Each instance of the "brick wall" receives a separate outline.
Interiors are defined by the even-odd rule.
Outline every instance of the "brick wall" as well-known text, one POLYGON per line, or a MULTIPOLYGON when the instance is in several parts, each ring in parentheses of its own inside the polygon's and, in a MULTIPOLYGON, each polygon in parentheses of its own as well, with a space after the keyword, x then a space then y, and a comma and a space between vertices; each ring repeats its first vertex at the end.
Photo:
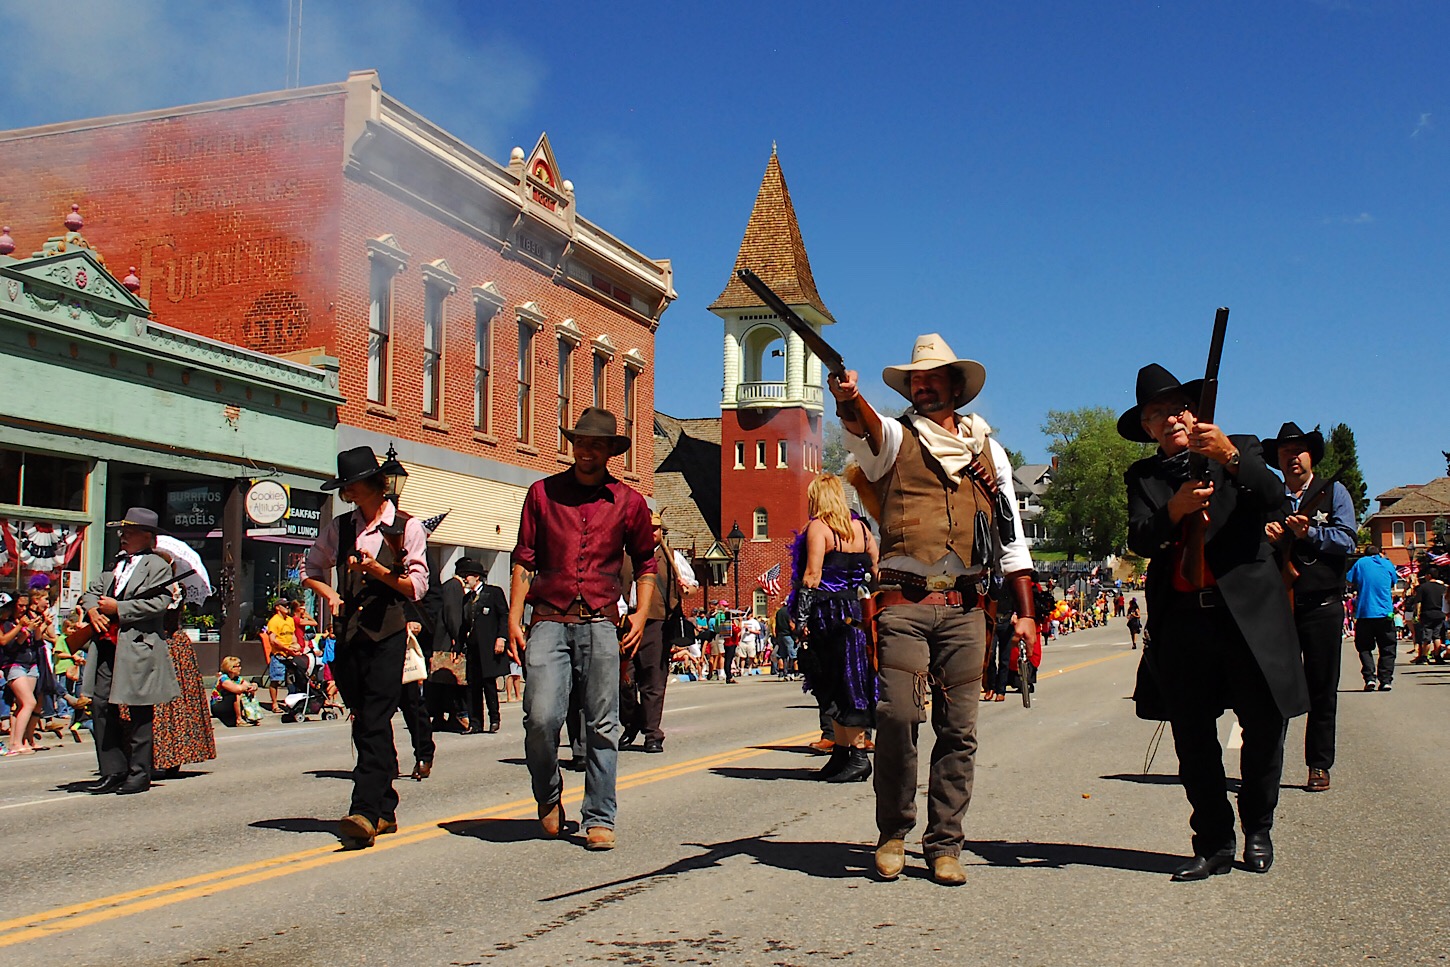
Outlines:
MULTIPOLYGON (((816 472, 804 467, 804 448, 808 443, 818 455, 821 444, 821 419, 802 408, 757 410, 727 410, 722 412, 721 443, 721 530, 727 533, 736 520, 746 537, 740 553, 740 606, 749 608, 758 576, 777 562, 782 565, 782 597, 789 589, 791 568, 788 553, 791 536, 808 521, 807 489, 816 472), (764 508, 768 513, 770 541, 753 541, 753 524, 755 508, 764 508), (787 468, 777 468, 778 443, 783 440, 788 444, 787 468), (744 469, 735 469, 735 442, 745 443, 744 469), (765 442, 765 467, 756 467, 756 443, 765 442)), ((727 581, 725 599, 734 601, 733 574, 727 581)), ((777 606, 781 597, 771 598, 770 611, 777 606)))
POLYGON ((546 472, 556 472, 568 462, 557 453, 558 323, 571 317, 584 338, 572 355, 573 395, 571 426, 583 408, 592 404, 593 338, 606 333, 617 349, 606 375, 607 406, 623 422, 624 352, 636 348, 649 364, 637 380, 634 471, 625 472, 622 457, 611 460, 611 470, 647 494, 652 493, 654 336, 645 325, 608 304, 558 283, 531 263, 502 255, 498 246, 432 219, 405 201, 367 183, 351 179, 344 184, 337 294, 337 353, 343 360, 366 360, 371 265, 366 240, 390 234, 410 259, 393 280, 391 405, 387 409, 367 403, 366 364, 343 365, 340 388, 347 399, 340 422, 409 440, 432 444, 546 472), (423 341, 426 288, 422 266, 442 258, 459 280, 456 292, 445 299, 442 408, 439 421, 426 421, 422 415, 423 341), (492 418, 488 435, 474 432, 475 309, 471 288, 492 282, 507 301, 493 317, 492 418), (546 316, 534 339, 533 423, 531 443, 520 444, 517 414, 518 305, 534 301, 546 316))
POLYGON ((64 233, 63 220, 74 202, 86 221, 82 233, 119 279, 134 265, 157 321, 265 352, 286 353, 330 342, 329 298, 340 197, 343 96, 341 92, 147 120, 95 124, 0 141, 5 161, 0 167, 0 222, 10 225, 20 254, 38 251, 46 238, 64 233))

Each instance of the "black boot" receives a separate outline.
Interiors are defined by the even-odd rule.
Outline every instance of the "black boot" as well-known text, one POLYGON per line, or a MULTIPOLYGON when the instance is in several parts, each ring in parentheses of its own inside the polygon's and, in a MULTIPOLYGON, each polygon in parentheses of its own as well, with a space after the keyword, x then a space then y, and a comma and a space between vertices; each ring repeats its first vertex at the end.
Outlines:
POLYGON ((816 771, 816 778, 820 780, 831 781, 834 776, 846 767, 851 749, 837 744, 832 750, 826 764, 816 771))
POLYGON ((864 749, 853 748, 848 750, 848 755, 844 767, 826 779, 827 782, 838 783, 865 781, 872 774, 872 767, 870 759, 864 749))

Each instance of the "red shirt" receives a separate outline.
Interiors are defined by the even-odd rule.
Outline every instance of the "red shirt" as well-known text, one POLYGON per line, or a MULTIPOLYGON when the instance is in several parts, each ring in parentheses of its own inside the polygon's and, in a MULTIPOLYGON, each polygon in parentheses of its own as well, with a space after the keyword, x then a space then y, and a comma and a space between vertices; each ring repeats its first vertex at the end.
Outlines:
POLYGON ((589 608, 598 610, 614 604, 622 594, 620 575, 624 554, 629 553, 636 578, 657 572, 650 510, 641 494, 609 475, 598 487, 581 486, 571 469, 535 482, 530 487, 523 506, 517 543, 511 562, 535 573, 525 600, 531 604, 543 602, 562 610, 581 598, 589 608))

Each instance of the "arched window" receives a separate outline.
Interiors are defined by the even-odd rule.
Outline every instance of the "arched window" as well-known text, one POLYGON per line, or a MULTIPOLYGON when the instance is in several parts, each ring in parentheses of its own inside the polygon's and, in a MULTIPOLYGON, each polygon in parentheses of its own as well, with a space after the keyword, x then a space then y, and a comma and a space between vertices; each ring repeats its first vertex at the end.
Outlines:
POLYGON ((768 513, 766 509, 762 508, 758 508, 754 511, 753 530, 753 540, 768 540, 768 513))
POLYGON ((741 343, 742 364, 742 379, 746 382, 785 382, 785 344, 782 332, 771 325, 756 325, 746 333, 741 343))

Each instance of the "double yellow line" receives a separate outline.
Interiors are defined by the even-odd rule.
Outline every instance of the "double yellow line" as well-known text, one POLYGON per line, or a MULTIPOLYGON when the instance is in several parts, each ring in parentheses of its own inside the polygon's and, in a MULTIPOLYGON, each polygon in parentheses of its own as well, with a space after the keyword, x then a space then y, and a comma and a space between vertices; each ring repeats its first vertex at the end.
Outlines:
MULTIPOLYGON (((401 827, 397 834, 378 839, 374 848, 364 851, 350 851, 331 846, 308 849, 46 911, 0 922, 0 947, 41 939, 96 924, 194 899, 212 896, 223 892, 334 863, 350 861, 382 851, 431 840, 457 831, 453 824, 471 825, 510 819, 533 818, 538 814, 532 798, 469 812, 423 824, 401 827)), ((772 746, 795 744, 817 736, 814 731, 755 746, 746 747, 632 773, 619 779, 616 789, 623 790, 659 782, 761 755, 772 746)), ((582 800, 582 786, 564 797, 563 802, 572 805, 582 800)))

